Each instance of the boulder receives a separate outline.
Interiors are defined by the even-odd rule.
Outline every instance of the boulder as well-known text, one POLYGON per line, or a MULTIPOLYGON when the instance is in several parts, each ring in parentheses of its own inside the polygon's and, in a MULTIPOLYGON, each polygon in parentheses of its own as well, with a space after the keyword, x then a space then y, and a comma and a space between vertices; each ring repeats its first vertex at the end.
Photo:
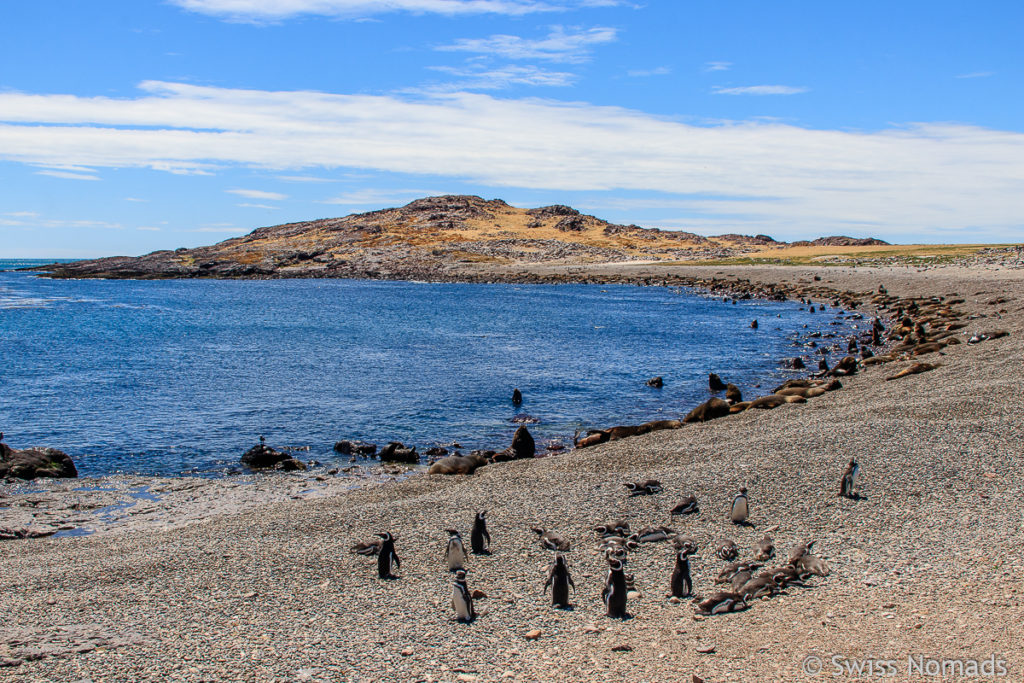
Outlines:
POLYGON ((371 456, 376 454, 377 450, 377 445, 359 441, 345 440, 337 442, 334 446, 334 451, 344 455, 358 455, 371 456))
POLYGON ((15 450, 0 442, 0 478, 9 477, 28 480, 39 477, 60 478, 76 478, 78 474, 71 458, 65 453, 59 450, 51 448, 32 448, 21 450, 15 450))
POLYGON ((657 376, 647 380, 646 385, 651 387, 658 388, 662 388, 664 385, 663 379, 661 376, 657 376))
POLYGON ((724 400, 717 398, 712 398, 690 411, 683 421, 685 423, 702 422, 726 416, 730 413, 730 405, 724 400))
POLYGON ((271 469, 283 471, 307 470, 306 464, 285 453, 276 450, 261 443, 248 450, 241 458, 242 464, 254 470, 264 470, 271 469))

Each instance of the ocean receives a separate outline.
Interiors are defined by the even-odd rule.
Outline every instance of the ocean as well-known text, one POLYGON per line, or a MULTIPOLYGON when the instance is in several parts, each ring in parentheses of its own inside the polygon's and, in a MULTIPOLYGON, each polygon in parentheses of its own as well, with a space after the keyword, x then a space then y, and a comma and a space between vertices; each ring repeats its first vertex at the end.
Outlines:
MULTIPOLYGON (((297 457, 328 463, 339 458, 331 450, 337 440, 398 441, 421 448, 456 441, 464 448, 505 449, 524 413, 537 421, 528 425, 541 450, 549 440, 571 445, 573 431, 680 417, 709 396, 707 374, 714 371, 751 396, 767 393, 778 382, 793 375, 781 362, 803 352, 810 332, 821 331, 844 343, 853 323, 836 311, 810 314, 797 302, 740 301, 734 304, 681 289, 616 285, 489 285, 347 280, 175 281, 48 280, 23 272, 0 272, 0 429, 11 447, 50 446, 69 452, 83 476, 122 473, 162 475, 197 474, 217 476, 238 468, 238 458, 263 435, 272 447, 306 448, 297 457), (646 379, 663 376, 663 389, 647 387, 646 379), (514 387, 525 397, 519 408, 510 402, 514 387)), ((0 270, 32 263, 0 261, 0 270)))

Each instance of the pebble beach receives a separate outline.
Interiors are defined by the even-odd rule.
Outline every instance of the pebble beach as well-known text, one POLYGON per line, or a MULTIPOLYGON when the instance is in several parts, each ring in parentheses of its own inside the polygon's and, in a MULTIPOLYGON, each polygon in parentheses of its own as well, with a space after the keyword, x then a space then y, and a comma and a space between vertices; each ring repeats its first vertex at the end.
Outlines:
POLYGON ((557 456, 488 465, 465 477, 381 470, 369 478, 278 473, 259 480, 124 479, 88 482, 110 494, 74 492, 83 483, 45 482, 27 491, 0 484, 2 515, 52 519, 69 525, 88 504, 103 507, 126 491, 162 494, 128 510, 110 509, 110 521, 88 536, 5 540, 1 560, 0 681, 734 681, 865 680, 895 668, 895 680, 1021 680, 1024 664, 1018 625, 1023 617, 1024 436, 1024 269, 994 266, 900 267, 689 267, 634 264, 593 269, 629 278, 730 275, 766 283, 817 276, 834 289, 873 293, 881 284, 895 296, 962 298, 966 317, 959 339, 1000 328, 1009 336, 948 347, 926 357, 935 370, 885 382, 913 360, 869 366, 842 380, 843 388, 807 401, 609 442, 557 456), (692 561, 695 595, 710 595, 724 562, 713 555, 718 540, 733 539, 745 560, 766 532, 775 539, 781 564, 792 545, 812 539, 832 572, 736 613, 698 618, 690 602, 668 600, 674 552, 668 543, 646 543, 628 559, 636 587, 625 620, 606 618, 600 595, 606 566, 592 527, 624 517, 635 528, 662 524, 693 537, 701 548, 692 561), (467 538, 476 511, 487 510, 493 554, 468 557, 468 586, 480 592, 473 624, 457 624, 450 604, 453 582, 442 557, 449 527, 467 538), (571 610, 554 610, 542 589, 552 553, 540 547, 532 525, 558 531, 572 542, 566 556, 576 587, 571 610), (349 553, 350 545, 392 531, 402 565, 391 582, 378 579, 375 559, 349 553), (862 499, 839 498, 839 478, 850 458, 860 462, 862 499), (731 499, 742 485, 749 490, 751 526, 735 526, 726 519, 731 499), (622 483, 658 479, 664 492, 631 498, 622 483), (691 493, 701 502, 699 514, 669 519, 669 509, 691 493))

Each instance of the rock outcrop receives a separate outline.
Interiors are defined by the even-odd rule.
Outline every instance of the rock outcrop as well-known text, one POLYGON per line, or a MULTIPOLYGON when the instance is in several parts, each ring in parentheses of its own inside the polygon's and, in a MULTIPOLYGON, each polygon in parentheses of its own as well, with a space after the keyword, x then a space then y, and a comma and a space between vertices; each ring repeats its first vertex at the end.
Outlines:
POLYGON ((241 458, 241 463, 251 469, 258 470, 269 470, 288 471, 307 470, 306 464, 285 453, 276 450, 264 444, 258 444, 246 452, 241 458))
POLYGON ((28 480, 42 477, 57 478, 76 478, 79 474, 70 456, 59 450, 51 448, 30 448, 22 450, 16 450, 0 442, 0 478, 14 478, 28 480))

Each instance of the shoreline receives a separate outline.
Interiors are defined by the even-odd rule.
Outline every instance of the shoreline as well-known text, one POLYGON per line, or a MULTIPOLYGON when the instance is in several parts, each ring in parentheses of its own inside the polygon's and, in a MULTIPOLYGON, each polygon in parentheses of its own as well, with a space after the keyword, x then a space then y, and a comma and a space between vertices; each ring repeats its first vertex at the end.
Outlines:
MULTIPOLYGON (((1024 668, 1015 638, 1004 626, 1021 613, 1020 509, 997 501, 1024 497, 1019 387, 1024 385, 1024 274, 1018 271, 827 270, 834 281, 871 289, 881 284, 900 296, 963 296, 971 307, 994 317, 970 320, 963 335, 1000 325, 1011 333, 1002 339, 945 348, 941 369, 891 382, 881 380, 907 364, 866 368, 835 392, 798 404, 610 442, 560 456, 484 467, 471 477, 414 477, 309 500, 282 500, 203 519, 180 529, 68 539, 8 541, 0 570, 14 578, 10 617, 14 630, 54 652, 16 669, 26 676, 74 680, 88 675, 109 680, 265 678, 324 680, 536 680, 557 666, 565 680, 679 680, 693 673, 711 680, 795 679, 807 653, 877 656, 1009 657, 1012 673, 1024 668), (708 547, 725 533, 746 548, 770 528, 782 553, 801 538, 815 537, 834 574, 809 589, 757 604, 746 612, 694 622, 690 606, 664 600, 672 554, 659 544, 629 559, 642 595, 629 604, 635 618, 621 622, 603 617, 598 597, 602 561, 593 549, 591 526, 620 514, 638 526, 666 522, 666 509, 691 492, 701 501, 701 515, 672 523, 697 537, 703 550, 693 572, 697 590, 707 595, 720 564, 708 547), (465 528, 476 509, 490 508, 496 555, 471 559, 470 586, 488 593, 480 602, 486 613, 472 626, 453 625, 446 602, 451 582, 440 562, 445 524, 465 528), (570 565, 579 588, 573 613, 552 612, 540 592, 548 554, 537 546, 530 524, 543 524, 571 536, 570 565), (376 580, 371 561, 347 553, 347 545, 388 527, 397 534, 403 579, 387 583, 376 580), (866 499, 853 503, 835 497, 837 476, 850 456, 862 463, 866 499), (728 500, 741 481, 751 490, 753 529, 735 529, 722 523, 728 500), (93 622, 108 645, 76 653, 58 626, 93 622), (628 499, 620 483, 649 476, 663 481, 665 495, 628 499), (543 632, 538 641, 526 641, 522 634, 534 627, 543 632), (1004 305, 986 303, 1006 295, 1004 305)), ((708 267, 755 279, 793 278, 801 271, 826 276, 820 268, 708 267)), ((0 639, 0 657, 15 658, 26 646, 11 635, 0 639)))

